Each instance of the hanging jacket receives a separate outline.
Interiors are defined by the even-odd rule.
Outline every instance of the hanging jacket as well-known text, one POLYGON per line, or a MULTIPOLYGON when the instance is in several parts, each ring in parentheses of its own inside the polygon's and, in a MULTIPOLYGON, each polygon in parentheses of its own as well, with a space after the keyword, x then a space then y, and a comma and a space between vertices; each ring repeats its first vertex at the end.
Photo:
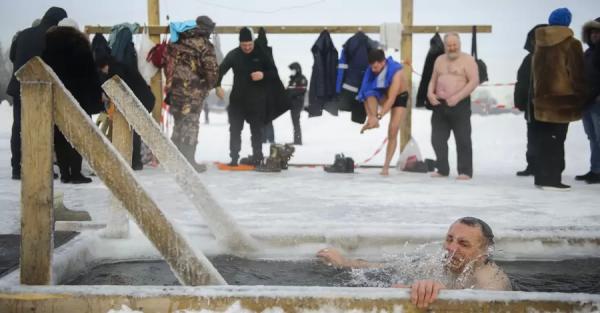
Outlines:
POLYGON ((445 53, 444 45, 443 41, 438 32, 430 39, 430 46, 425 62, 420 83, 419 84, 416 100, 416 107, 425 107, 431 110, 432 108, 427 97, 428 87, 432 77, 435 60, 441 55, 445 53))
MULTIPOLYGON (((343 60, 347 66, 342 70, 341 89, 345 89, 355 93, 359 91, 363 76, 365 71, 369 65, 368 62, 368 52, 373 48, 371 39, 362 32, 358 32, 347 40, 343 47, 343 60)), ((344 64, 341 61, 340 64, 344 64)))
POLYGON ((565 26, 549 26, 536 29, 535 38, 536 45, 532 60, 533 68, 534 98, 533 97, 535 119, 540 121, 554 123, 566 123, 581 119, 583 106, 586 99, 586 89, 583 51, 581 43, 573 37, 573 31, 565 26))
POLYGON ((369 66, 368 61, 368 52, 372 49, 377 48, 377 43, 372 40, 362 32, 357 32, 344 43, 340 64, 347 64, 338 67, 338 85, 336 89, 340 89, 340 94, 338 102, 338 109, 352 112, 352 122, 362 123, 366 117, 366 113, 362 104, 356 100, 357 93, 360 89, 363 77, 366 70, 369 66))
POLYGON ((138 70, 137 63, 137 53, 134 46, 133 41, 133 35, 131 29, 126 27, 122 27, 118 32, 114 38, 114 42, 111 46, 109 41, 109 45, 111 49, 112 56, 114 56, 117 61, 126 65, 133 69, 138 70))
POLYGON ((267 56, 267 59, 274 71, 273 75, 266 80, 266 94, 268 95, 266 99, 266 115, 265 124, 269 123, 287 111, 291 108, 291 101, 287 95, 285 88, 278 74, 277 68, 276 68, 272 52, 272 47, 268 46, 268 40, 267 42, 266 32, 262 26, 259 30, 257 39, 255 41, 255 49, 257 49, 267 56))
POLYGON ((338 52, 334 45, 328 30, 323 30, 314 44, 311 49, 314 60, 310 82, 308 112, 310 117, 321 116, 324 108, 332 114, 337 115, 337 110, 332 109, 326 104, 333 101, 336 94, 335 89, 338 52))
POLYGON ((369 97, 373 96, 380 100, 384 96, 392 81, 395 74, 403 68, 402 64, 398 63, 391 56, 386 59, 386 65, 379 74, 374 74, 370 67, 365 72, 357 98, 359 101, 364 102, 369 97))
POLYGON ((129 29, 132 34, 138 33, 140 26, 138 23, 122 23, 120 24, 115 25, 111 28, 111 32, 109 35, 109 40, 108 38, 109 45, 111 48, 114 46, 116 39, 118 33, 123 29, 129 29))
POLYGON ((39 25, 28 28, 20 32, 12 43, 10 50, 10 59, 13 64, 13 74, 7 87, 7 94, 17 98, 20 94, 20 84, 14 75, 15 72, 32 58, 41 55, 45 47, 45 36, 48 29, 53 26, 57 25, 60 20, 67 17, 67 13, 64 9, 56 7, 52 7, 47 10, 39 25))

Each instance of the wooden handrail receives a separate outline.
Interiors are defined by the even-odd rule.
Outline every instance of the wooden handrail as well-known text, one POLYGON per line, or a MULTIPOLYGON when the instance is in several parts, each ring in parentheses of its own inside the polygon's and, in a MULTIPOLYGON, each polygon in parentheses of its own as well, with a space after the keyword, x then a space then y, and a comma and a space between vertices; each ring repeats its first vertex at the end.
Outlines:
MULTIPOLYGON (((105 136, 100 132, 50 67, 45 64, 40 57, 34 57, 21 68, 16 74, 19 79, 31 88, 23 99, 22 108, 26 117, 36 113, 36 104, 50 100, 55 124, 74 147, 88 162, 116 198, 122 202, 144 234, 154 245, 169 265, 181 284, 188 285, 227 284, 223 278, 202 253, 192 248, 183 236, 179 234, 171 223, 135 177, 129 164, 114 148, 105 136), (51 86, 51 92, 35 93, 35 88, 48 88, 42 86, 51 86)), ((38 189, 22 189, 22 201, 40 198, 33 193, 42 192, 41 204, 45 209, 48 205, 45 200, 52 202, 52 180, 49 184, 39 185, 38 189)), ((34 229, 38 226, 42 232, 47 233, 48 222, 46 218, 37 219, 31 216, 25 216, 23 229, 34 229)), ((39 160, 43 167, 43 175, 51 180, 51 164, 46 159, 49 153, 25 156, 32 159, 33 164, 39 160)), ((35 265, 23 262, 21 266, 21 273, 28 277, 37 271, 35 265)), ((48 126, 41 129, 37 126, 22 131, 35 133, 24 136, 41 136, 40 131, 47 131, 48 126)), ((26 261, 36 256, 39 252, 30 250, 28 245, 22 251, 26 261)), ((33 181, 31 176, 40 174, 25 170, 24 182, 33 181)), ((52 144, 46 139, 40 150, 51 151, 52 144)), ((43 262, 41 272, 50 272, 50 260, 43 262)), ((27 212, 32 211, 37 203, 34 202, 27 212)), ((39 243, 40 246, 49 244, 45 241, 39 243)), ((32 152, 25 149, 26 154, 32 152)), ((48 210, 42 212, 45 216, 48 210)), ((39 280, 42 281, 42 273, 39 280)))

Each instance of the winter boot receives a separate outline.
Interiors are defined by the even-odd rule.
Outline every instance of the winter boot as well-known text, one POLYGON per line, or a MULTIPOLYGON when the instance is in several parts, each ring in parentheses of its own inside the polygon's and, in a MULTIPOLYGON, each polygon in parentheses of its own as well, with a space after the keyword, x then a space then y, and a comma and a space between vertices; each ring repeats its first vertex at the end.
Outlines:
POLYGON ((346 158, 343 154, 337 154, 336 153, 334 162, 332 165, 328 165, 324 167, 324 171, 331 173, 345 173, 347 165, 345 164, 347 163, 346 158))
POLYGON ((264 160, 257 166, 255 170, 259 172, 281 172, 282 168, 281 167, 281 162, 280 158, 278 158, 268 157, 268 158, 264 160))
POLYGON ((260 156, 248 155, 250 156, 241 159, 239 163, 242 164, 247 165, 256 166, 260 165, 263 158, 260 156))
POLYGON ((345 159, 345 169, 344 173, 354 173, 354 168, 355 166, 353 158, 347 157, 345 159))
POLYGON ((270 153, 271 153, 270 157, 279 159, 281 163, 281 169, 288 169, 288 163, 292 156, 295 151, 295 147, 291 144, 272 144, 270 147, 270 153))
POLYGON ((91 221, 91 215, 86 211, 78 211, 70 210, 64 206, 63 197, 63 193, 55 193, 53 201, 54 207, 54 221, 91 221))

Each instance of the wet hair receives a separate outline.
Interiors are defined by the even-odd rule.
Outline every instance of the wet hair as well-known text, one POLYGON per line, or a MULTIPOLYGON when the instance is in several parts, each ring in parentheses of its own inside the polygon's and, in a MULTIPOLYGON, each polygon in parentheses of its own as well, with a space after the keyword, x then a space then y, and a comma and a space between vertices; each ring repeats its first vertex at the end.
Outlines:
POLYGON ((368 56, 368 63, 371 64, 372 64, 376 62, 380 62, 385 61, 385 54, 383 50, 379 49, 373 49, 369 51, 368 56))
POLYGON ((494 235, 491 228, 487 223, 482 220, 478 218, 472 217, 462 217, 456 221, 462 224, 473 227, 479 226, 480 229, 484 238, 484 243, 486 247, 490 247, 494 245, 494 235))

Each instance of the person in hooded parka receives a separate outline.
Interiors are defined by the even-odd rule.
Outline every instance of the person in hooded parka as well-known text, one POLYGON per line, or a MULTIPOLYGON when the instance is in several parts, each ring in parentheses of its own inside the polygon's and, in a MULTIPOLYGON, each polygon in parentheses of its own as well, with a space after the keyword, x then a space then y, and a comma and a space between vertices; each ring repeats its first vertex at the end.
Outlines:
MULTIPOLYGON (((42 55, 43 60, 54 70, 58 77, 88 115, 96 114, 104 110, 102 102, 102 91, 99 76, 96 70, 90 43, 86 36, 76 28, 72 26, 59 26, 50 29, 46 35, 46 45, 42 55)), ((82 162, 82 157, 70 144, 56 126, 55 129, 55 149, 62 182, 76 184, 92 182, 91 178, 83 176, 81 172, 82 162)))
POLYGON ((14 75, 14 73, 32 58, 36 56, 41 56, 45 46, 45 39, 46 31, 51 27, 57 25, 59 21, 67 17, 67 13, 64 9, 57 7, 50 7, 44 15, 39 25, 31 27, 19 32, 12 44, 10 50, 10 59, 13 64, 13 74, 7 87, 7 94, 13 97, 13 121, 11 137, 11 153, 12 179, 21 179, 21 109, 20 84, 14 75))

